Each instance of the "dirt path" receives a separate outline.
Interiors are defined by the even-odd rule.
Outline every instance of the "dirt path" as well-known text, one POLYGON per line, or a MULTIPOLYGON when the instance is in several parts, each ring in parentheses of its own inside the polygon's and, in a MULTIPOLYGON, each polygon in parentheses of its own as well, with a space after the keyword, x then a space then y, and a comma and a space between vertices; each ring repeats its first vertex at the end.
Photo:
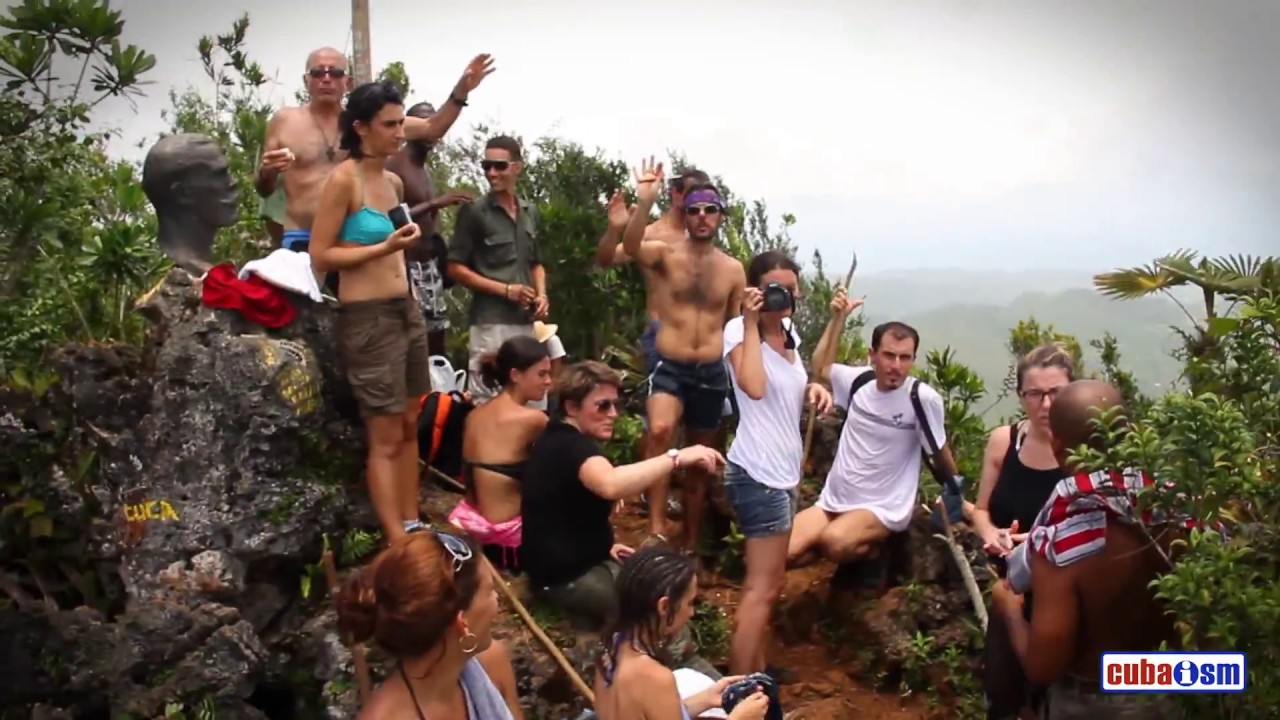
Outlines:
MULTIPOLYGON (((869 689, 858 677, 860 668, 855 658, 858 638, 842 638, 839 642, 822 637, 825 586, 833 570, 829 564, 788 572, 774 627, 769 653, 770 663, 787 670, 789 682, 781 687, 783 704, 790 720, 928 720, 937 716, 923 701, 869 689)), ((724 612, 730 631, 737 605, 740 588, 738 584, 713 574, 713 583, 700 589, 700 600, 712 604, 724 612)), ((638 508, 629 505, 614 521, 619 541, 636 546, 647 534, 647 520, 638 508)), ((727 658, 703 655, 723 672, 727 670, 727 658)))

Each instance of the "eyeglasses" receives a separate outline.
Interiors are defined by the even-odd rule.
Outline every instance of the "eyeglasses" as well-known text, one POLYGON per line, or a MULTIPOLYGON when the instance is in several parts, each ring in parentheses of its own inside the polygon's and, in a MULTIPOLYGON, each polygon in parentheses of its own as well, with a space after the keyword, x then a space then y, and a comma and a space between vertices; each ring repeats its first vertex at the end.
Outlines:
POLYGON ((595 409, 599 412, 606 413, 612 410, 618 410, 620 413, 622 409, 622 403, 620 399, 603 399, 595 402, 594 405, 595 409))
POLYGON ((510 161, 494 160, 483 160, 481 163, 481 167, 483 171, 495 170, 499 172, 505 172, 510 166, 510 161))
POLYGON ((453 567, 455 575, 460 572, 465 562, 472 558, 472 551, 470 547, 467 543, 457 536, 442 532, 432 529, 431 532, 436 535, 442 545, 451 556, 453 560, 453 567))
POLYGON ((1061 388, 1056 387, 1048 390, 1034 389, 1025 390, 1020 393, 1020 396, 1029 403, 1036 404, 1043 402, 1044 398, 1047 397, 1052 400, 1055 399, 1061 388))
POLYGON ((344 77, 346 73, 344 69, 337 67, 325 66, 308 69, 308 73, 311 78, 319 79, 327 75, 335 79, 340 79, 344 77))
POLYGON ((698 204, 685 206, 684 211, 686 215, 695 217, 705 214, 711 216, 719 214, 722 210, 718 205, 710 204, 698 204))

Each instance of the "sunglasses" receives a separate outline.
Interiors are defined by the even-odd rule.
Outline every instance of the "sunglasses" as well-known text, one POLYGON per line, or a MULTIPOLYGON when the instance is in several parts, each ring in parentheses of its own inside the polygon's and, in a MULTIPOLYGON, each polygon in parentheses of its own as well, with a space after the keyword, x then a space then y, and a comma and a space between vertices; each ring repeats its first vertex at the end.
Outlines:
POLYGON ((721 208, 717 205, 713 204, 697 204, 685 206, 684 211, 686 215, 695 217, 705 214, 709 216, 717 215, 721 212, 721 208))
POLYGON ((494 160, 483 160, 481 163, 481 167, 483 171, 496 170, 499 172, 505 172, 510 166, 510 161, 494 160))
POLYGON ((441 532, 433 529, 430 531, 437 536, 443 546, 453 559, 453 568, 455 575, 460 572, 465 562, 472 558, 472 552, 470 547, 462 539, 450 534, 441 532))
POLYGON ((340 79, 344 77, 346 73, 344 69, 336 67, 326 66, 308 69, 308 73, 311 78, 319 79, 327 75, 335 79, 340 79))
POLYGON ((595 402, 594 405, 595 409, 599 412, 606 413, 613 409, 621 412, 623 407, 621 399, 603 399, 595 402))

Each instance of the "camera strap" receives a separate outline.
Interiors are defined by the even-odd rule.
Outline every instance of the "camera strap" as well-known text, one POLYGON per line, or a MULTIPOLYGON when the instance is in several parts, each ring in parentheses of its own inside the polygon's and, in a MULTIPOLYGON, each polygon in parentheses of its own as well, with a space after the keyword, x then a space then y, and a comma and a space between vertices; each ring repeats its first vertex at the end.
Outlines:
MULTIPOLYGON (((922 383, 918 378, 908 377, 910 385, 909 395, 918 426, 923 437, 921 450, 924 462, 930 473, 941 486, 955 493, 959 493, 959 489, 954 478, 941 470, 938 463, 938 458, 941 449, 929 424, 919 396, 919 388, 922 383)), ((871 369, 858 375, 851 383, 848 405, 851 413, 855 396, 858 390, 875 380, 875 370, 871 369)), ((848 413, 844 422, 848 423, 848 413)))

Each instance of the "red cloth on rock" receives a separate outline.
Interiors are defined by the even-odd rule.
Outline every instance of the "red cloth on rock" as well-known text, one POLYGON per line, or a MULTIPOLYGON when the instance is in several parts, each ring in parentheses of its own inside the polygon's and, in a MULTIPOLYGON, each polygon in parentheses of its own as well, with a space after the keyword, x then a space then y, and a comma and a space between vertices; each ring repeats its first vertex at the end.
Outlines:
POLYGON ((296 318, 297 310, 282 291, 254 274, 243 280, 238 279, 234 265, 228 262, 211 267, 204 279, 202 290, 202 301, 206 306, 223 309, 237 310, 248 320, 262 326, 275 329, 286 326, 296 318))

